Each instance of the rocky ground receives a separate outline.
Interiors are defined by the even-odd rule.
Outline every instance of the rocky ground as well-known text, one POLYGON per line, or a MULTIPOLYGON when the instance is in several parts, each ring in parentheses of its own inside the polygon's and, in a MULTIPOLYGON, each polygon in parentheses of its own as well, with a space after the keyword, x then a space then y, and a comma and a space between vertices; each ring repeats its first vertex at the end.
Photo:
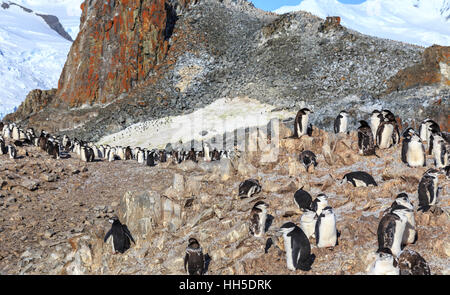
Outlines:
MULTIPOLYGON (((400 161, 400 147, 376 151, 380 158, 359 156, 357 152, 356 134, 336 136, 315 128, 312 136, 299 139, 281 139, 279 154, 258 152, 242 154, 240 158, 209 163, 188 161, 178 165, 168 164, 149 167, 130 161, 82 163, 73 153, 70 158, 56 160, 51 158, 36 147, 19 148, 19 159, 12 160, 6 155, 0 156, 0 274, 182 274, 184 252, 189 237, 196 237, 209 257, 207 274, 364 274, 377 248, 376 232, 381 213, 389 206, 398 193, 407 192, 417 209, 417 185, 424 171, 434 165, 429 157, 427 167, 409 168, 400 161), (287 221, 299 222, 301 215, 293 201, 293 193, 302 186, 314 197, 321 192, 326 193, 337 216, 337 227, 341 234, 338 245, 332 250, 316 248, 311 238, 312 252, 317 257, 310 272, 289 271, 286 266, 282 243, 277 242, 275 230, 287 221), (110 226, 106 218, 115 214, 128 225, 137 243, 123 254, 112 255, 111 245, 103 243, 103 238, 110 226), (254 238, 248 234, 248 223, 251 206, 259 199, 269 204, 270 226, 264 238, 254 238), (377 187, 355 188, 350 184, 340 184, 343 174, 361 169, 372 174, 378 183, 377 187), (237 192, 239 183, 249 177, 260 179, 262 191, 250 199, 238 199, 237 192), (318 166, 308 174, 297 160, 298 154, 304 149, 310 149, 318 155, 318 166), (265 254, 266 240, 270 237, 276 241, 265 254), (271 158, 277 161, 262 163, 262 158, 271 158)), ((449 211, 450 207, 449 180, 442 175, 439 182, 442 190, 438 203, 443 213, 415 213, 419 239, 416 244, 406 246, 420 253, 429 264, 432 274, 450 274, 450 224, 449 211)), ((282 138, 289 134, 289 130, 281 125, 282 138)))

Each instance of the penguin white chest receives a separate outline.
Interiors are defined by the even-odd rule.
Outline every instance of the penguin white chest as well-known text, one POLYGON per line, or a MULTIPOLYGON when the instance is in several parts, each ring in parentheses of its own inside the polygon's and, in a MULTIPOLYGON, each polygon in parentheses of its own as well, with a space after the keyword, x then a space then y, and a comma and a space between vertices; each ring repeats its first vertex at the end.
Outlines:
POLYGON ((345 133, 347 132, 348 124, 348 118, 347 116, 343 116, 341 119, 339 128, 339 132, 341 133, 345 133))
POLYGON ((255 237, 261 237, 264 235, 265 231, 265 226, 267 218, 267 211, 265 210, 257 215, 259 215, 258 231, 256 232, 255 233, 255 237))
POLYGON ((378 144, 380 149, 385 149, 389 148, 392 144, 392 135, 394 130, 394 126, 391 124, 385 124, 382 132, 380 137, 380 141, 378 144))
POLYGON ((404 232, 406 227, 407 220, 405 220, 402 218, 401 220, 397 220, 396 223, 394 235, 394 239, 393 244, 391 248, 393 255, 398 256, 401 251, 401 243, 403 239, 404 232))
POLYGON ((302 215, 300 222, 300 227, 308 238, 312 237, 310 236, 315 236, 315 228, 317 220, 315 219, 313 214, 311 214, 311 215, 306 213, 302 215))
POLYGON ((287 268, 290 270, 295 270, 295 268, 293 262, 292 252, 291 241, 291 237, 288 237, 287 234, 283 234, 284 246, 286 254, 286 258, 287 268))
POLYGON ((301 116, 301 129, 298 131, 300 132, 299 135, 303 135, 307 134, 308 117, 308 114, 301 116))
POLYGON ((423 146, 421 142, 419 141, 412 141, 408 143, 408 148, 406 156, 406 159, 409 165, 415 167, 421 166, 423 165, 425 160, 423 150, 423 146))
POLYGON ((334 247, 336 244, 337 240, 336 221, 335 216, 334 214, 330 214, 326 216, 321 218, 319 229, 319 241, 317 245, 319 247, 334 247))
POLYGON ((378 116, 372 116, 370 121, 370 125, 372 133, 374 138, 376 138, 376 132, 380 123, 380 118, 379 120, 378 116))

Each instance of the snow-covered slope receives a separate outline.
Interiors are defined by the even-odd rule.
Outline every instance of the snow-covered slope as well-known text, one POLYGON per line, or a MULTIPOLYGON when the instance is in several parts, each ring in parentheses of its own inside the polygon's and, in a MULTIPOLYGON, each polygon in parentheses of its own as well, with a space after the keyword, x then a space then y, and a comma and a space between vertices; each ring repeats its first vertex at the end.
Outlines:
POLYGON ((79 19, 81 13, 80 6, 80 0, 21 0, 11 1, 28 9, 26 10, 16 5, 6 5, 9 1, 0 1, 0 118, 11 112, 23 101, 30 90, 38 88, 43 89, 49 89, 57 86, 58 80, 72 43, 64 38, 51 28, 42 17, 35 14, 56 15, 65 29, 74 39, 78 33, 79 19))
POLYGON ((450 46, 450 0, 370 0, 358 5, 340 3, 336 0, 303 0, 298 6, 284 6, 274 11, 280 14, 300 10, 307 11, 322 18, 329 16, 340 16, 342 25, 368 35, 391 39, 424 46, 429 46, 436 44, 446 46, 450 46))

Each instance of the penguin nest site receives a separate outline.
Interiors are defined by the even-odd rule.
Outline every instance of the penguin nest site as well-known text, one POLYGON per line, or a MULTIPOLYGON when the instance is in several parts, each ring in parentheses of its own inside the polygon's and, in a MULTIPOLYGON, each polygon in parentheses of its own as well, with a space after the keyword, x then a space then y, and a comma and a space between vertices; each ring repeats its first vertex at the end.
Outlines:
MULTIPOLYGON (((226 129, 196 129, 194 134, 205 134, 195 138, 184 138, 181 145, 166 140, 163 129, 152 134, 160 139, 135 134, 135 141, 126 141, 128 130, 115 139, 108 137, 98 143, 86 142, 79 138, 62 137, 12 124, 1 124, 0 157, 0 274, 358 274, 450 274, 449 168, 448 163, 449 134, 431 120, 416 123, 415 129, 400 125, 397 116, 386 110, 375 111, 356 129, 349 129, 349 122, 357 120, 344 112, 338 113, 331 133, 309 124, 315 112, 303 107, 299 112, 274 114, 280 119, 295 118, 283 121, 267 116, 257 125, 275 124, 278 134, 268 133, 267 128, 251 129, 229 146, 217 144, 210 135, 233 131, 226 129), (192 147, 186 144, 192 139, 196 141, 192 147)), ((174 118, 171 122, 186 122, 190 117, 174 118)))

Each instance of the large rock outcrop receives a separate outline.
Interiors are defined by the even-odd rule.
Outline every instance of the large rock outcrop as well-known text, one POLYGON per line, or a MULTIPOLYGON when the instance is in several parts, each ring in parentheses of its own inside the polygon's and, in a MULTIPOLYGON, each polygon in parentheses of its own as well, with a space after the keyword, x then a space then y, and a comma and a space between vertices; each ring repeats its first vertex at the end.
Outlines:
MULTIPOLYGON (((168 51, 170 38, 177 18, 174 4, 163 0, 156 0, 144 1, 138 0, 109 1, 85 1, 81 6, 82 11, 80 32, 70 51, 58 84, 58 97, 72 107, 84 104, 103 103, 108 103, 116 99, 119 94, 128 92, 138 83, 146 80, 151 72, 157 69, 158 64, 162 62, 168 51)), ((180 1, 182 6, 187 5, 189 1, 180 1)))

